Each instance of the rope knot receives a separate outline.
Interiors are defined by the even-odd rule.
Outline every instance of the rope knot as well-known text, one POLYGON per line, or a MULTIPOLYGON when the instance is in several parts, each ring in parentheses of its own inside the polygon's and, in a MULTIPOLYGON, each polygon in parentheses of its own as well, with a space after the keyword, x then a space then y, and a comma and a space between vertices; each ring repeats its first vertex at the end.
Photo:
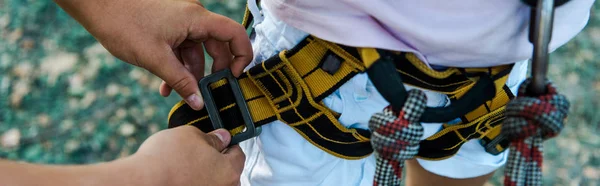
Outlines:
POLYGON ((541 171, 543 160, 543 140, 555 136, 562 130, 569 107, 569 103, 565 96, 558 94, 555 87, 549 82, 546 83, 547 93, 536 97, 528 97, 527 89, 531 79, 527 79, 520 87, 518 97, 507 104, 505 113, 506 117, 502 126, 502 134, 508 138, 511 142, 508 161, 505 170, 504 176, 505 185, 509 186, 542 185, 542 175, 541 171))
POLYGON ((514 100, 507 104, 505 113, 506 118, 502 128, 503 134, 512 141, 521 141, 530 136, 540 136, 544 139, 550 138, 555 136, 561 131, 564 126, 564 121, 567 115, 569 107, 569 103, 565 96, 558 94, 556 89, 549 81, 547 84, 547 93, 536 97, 528 97, 526 90, 531 80, 526 80, 520 87, 519 92, 519 96, 514 100))
POLYGON ((426 96, 422 91, 414 89, 408 92, 408 97, 402 109, 398 113, 394 112, 391 106, 386 107, 383 111, 375 114, 371 117, 369 124, 369 128, 372 132, 371 143, 377 158, 377 165, 374 185, 399 185, 404 161, 413 158, 418 152, 420 140, 424 133, 424 129, 418 121, 425 110, 426 106, 426 96))

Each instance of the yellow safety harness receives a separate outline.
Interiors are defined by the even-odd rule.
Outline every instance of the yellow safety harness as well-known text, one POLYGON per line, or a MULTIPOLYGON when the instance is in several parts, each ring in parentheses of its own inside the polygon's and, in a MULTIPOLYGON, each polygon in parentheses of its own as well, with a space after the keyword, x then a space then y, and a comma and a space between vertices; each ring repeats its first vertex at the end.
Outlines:
MULTIPOLYGON (((500 133, 500 124, 504 117, 504 107, 514 96, 505 84, 513 65, 507 65, 488 68, 449 68, 443 71, 436 71, 429 68, 413 54, 400 52, 388 52, 384 54, 377 49, 348 47, 323 40, 310 35, 290 50, 285 50, 247 71, 238 78, 233 78, 230 72, 224 71, 202 79, 201 86, 206 104, 205 110, 194 111, 183 101, 176 104, 169 114, 169 128, 185 125, 193 125, 206 132, 219 128, 228 129, 234 138, 234 143, 258 135, 261 126, 277 120, 289 125, 313 145, 335 156, 346 159, 359 159, 369 155, 373 150, 369 141, 370 135, 369 130, 345 128, 337 119, 339 114, 327 108, 321 101, 356 74, 367 72, 382 56, 393 59, 396 71, 405 84, 445 94, 453 101, 457 101, 465 95, 492 98, 477 102, 471 102, 471 110, 464 112, 459 122, 451 124, 446 122, 438 133, 422 141, 418 157, 426 159, 443 159, 453 156, 462 144, 471 139, 480 139, 488 152, 495 154, 502 152, 508 145, 507 141, 498 137, 500 133), (472 93, 471 89, 479 89, 478 83, 489 79, 492 84, 481 91, 472 93)), ((431 108, 437 111, 431 113, 444 113, 444 108, 431 108)), ((435 121, 432 117, 423 121, 435 121)))

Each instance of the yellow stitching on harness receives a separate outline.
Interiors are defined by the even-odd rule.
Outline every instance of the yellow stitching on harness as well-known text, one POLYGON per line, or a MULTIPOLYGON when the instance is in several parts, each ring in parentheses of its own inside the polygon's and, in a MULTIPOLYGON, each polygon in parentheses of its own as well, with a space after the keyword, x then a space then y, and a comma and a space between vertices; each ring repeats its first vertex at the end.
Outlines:
MULTIPOLYGON (((192 125, 192 124, 205 119, 209 118, 208 114, 207 116, 204 116, 195 120, 189 122, 183 125, 192 125)), ((235 106, 237 104, 230 104, 226 106, 220 109, 219 108, 219 112, 221 112, 231 108, 235 106)))
POLYGON ((211 89, 215 89, 224 85, 228 83, 227 79, 221 79, 215 82, 210 84, 209 86, 211 89))
MULTIPOLYGON (((302 121, 306 121, 306 125, 312 129, 318 136, 325 140, 336 143, 343 144, 351 144, 360 143, 358 142, 342 142, 330 139, 323 136, 310 124, 310 120, 305 119, 299 112, 296 107, 293 107, 294 112, 302 121)), ((284 63, 289 64, 289 62, 286 57, 283 53, 280 53, 280 56, 279 56, 284 63)), ((277 81, 275 81, 278 86, 283 90, 283 86, 277 81)), ((274 75, 272 73, 268 74, 274 79, 275 79, 274 75)), ((294 103, 289 97, 288 100, 291 103, 289 104, 294 104, 294 103)), ((293 74, 290 76, 294 76, 298 74, 293 74)), ((298 77, 290 77, 293 78, 300 78, 298 77)), ((299 81, 295 81, 298 83, 299 83, 299 81)), ((308 87, 304 87, 302 88, 306 88, 308 87)), ((310 103, 312 104, 315 102, 310 103)), ((310 98, 309 101, 310 102, 310 98)))
POLYGON ((310 143, 314 145, 318 148, 334 156, 345 159, 352 160, 356 160, 364 158, 369 156, 372 152, 363 156, 359 156, 355 157, 351 156, 346 156, 330 150, 318 144, 311 139, 299 130, 295 128, 292 128, 299 134, 310 143))
MULTIPOLYGON (((284 93, 283 95, 276 98, 273 98, 273 102, 274 102, 278 103, 290 98, 288 97, 291 97, 292 93, 292 87, 290 82, 289 81, 281 71, 281 69, 273 72, 277 73, 283 83, 284 83, 285 87, 281 87, 281 91, 284 93)), ((272 76, 274 81, 278 83, 279 85, 279 81, 276 80, 274 76, 272 76)))
POLYGON ((242 20, 242 23, 241 24, 246 28, 248 27, 251 21, 250 18, 251 12, 250 12, 248 3, 246 3, 245 11, 244 12, 244 16, 242 20))
POLYGON ((410 62, 422 72, 430 76, 438 79, 442 79, 446 78, 455 73, 460 73, 459 69, 453 68, 448 68, 447 70, 443 71, 437 71, 433 70, 430 68, 416 56, 414 54, 410 53, 406 53, 405 55, 406 59, 410 62))
MULTIPOLYGON (((331 113, 323 112, 327 110, 321 105, 315 102, 309 94, 309 92, 302 91, 298 93, 300 97, 303 92, 307 99, 312 106, 316 108, 321 111, 319 113, 325 114, 336 127, 339 130, 343 132, 349 132, 356 136, 356 135, 361 136, 361 139, 366 139, 366 137, 362 137, 355 129, 349 129, 341 125, 337 120, 331 113)), ((352 144, 357 142, 350 143, 332 140, 323 136, 317 131, 314 128, 309 122, 313 120, 304 119, 304 117, 298 113, 298 112, 294 106, 295 113, 304 121, 306 121, 306 124, 314 131, 323 139, 334 142, 338 142, 342 144, 352 144)), ((289 74, 291 79, 296 79, 296 83, 301 87, 297 90, 308 90, 308 86, 300 81, 301 77, 296 73, 290 72, 289 74)), ((284 54, 280 53, 280 56, 279 56, 283 63, 291 66, 291 62, 288 59, 284 54)), ((277 84, 281 87, 281 85, 277 84)))
MULTIPOLYGON (((438 85, 432 84, 424 81, 415 76, 412 75, 400 70, 397 70, 397 72, 401 73, 407 76, 412 77, 416 80, 424 84, 435 87, 446 87, 461 84, 474 84, 472 81, 468 80, 463 81, 459 82, 451 83, 452 84, 438 85)), ((433 91, 438 92, 446 94, 454 94, 461 91, 462 90, 458 89, 456 90, 451 92, 447 92, 436 90, 430 90, 433 91)), ((419 86, 417 85, 413 85, 408 83, 404 83, 404 84, 408 84, 414 86, 419 86)), ((431 89, 427 89, 425 90, 429 90, 431 89)), ((424 89, 423 87, 422 89, 424 89)))
POLYGON ((168 115, 168 116, 169 121, 173 113, 186 103, 186 102, 182 100, 180 101, 173 106, 168 115))
POLYGON ((232 136, 237 134, 243 132, 244 129, 246 128, 245 125, 240 125, 242 126, 239 126, 233 129, 229 130, 229 131, 232 136))
POLYGON ((499 115, 502 115, 503 110, 504 112, 504 107, 501 107, 501 109, 497 109, 487 114, 487 117, 482 117, 478 118, 472 122, 460 124, 456 124, 450 125, 442 130, 431 136, 426 139, 427 140, 432 140, 436 139, 449 132, 457 130, 462 128, 466 128, 473 125, 478 123, 482 121, 483 120, 487 120, 492 117, 499 115))

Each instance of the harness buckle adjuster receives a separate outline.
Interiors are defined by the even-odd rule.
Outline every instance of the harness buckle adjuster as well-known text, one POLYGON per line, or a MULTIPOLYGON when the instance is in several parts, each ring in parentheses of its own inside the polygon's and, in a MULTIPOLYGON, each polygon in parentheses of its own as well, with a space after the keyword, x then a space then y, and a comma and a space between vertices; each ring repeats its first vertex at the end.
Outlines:
POLYGON ((486 143, 484 140, 480 140, 481 145, 483 145, 485 150, 489 153, 493 155, 497 155, 505 151, 506 149, 499 150, 497 147, 498 145, 503 146, 503 143, 508 143, 506 136, 502 135, 499 135, 489 142, 486 143))
POLYGON ((256 127, 253 121, 243 95, 241 90, 237 79, 232 74, 231 70, 227 69, 217 72, 216 72, 202 78, 199 82, 199 87, 205 103, 205 109, 208 114, 214 129, 225 128, 222 121, 219 113, 219 109, 216 104, 213 98, 214 96, 211 91, 210 86, 213 83, 218 81, 222 79, 227 79, 229 85, 234 96, 235 100, 245 124, 245 129, 240 133, 233 135, 231 139, 230 145, 234 145, 245 140, 258 136, 260 133, 260 127, 256 127))

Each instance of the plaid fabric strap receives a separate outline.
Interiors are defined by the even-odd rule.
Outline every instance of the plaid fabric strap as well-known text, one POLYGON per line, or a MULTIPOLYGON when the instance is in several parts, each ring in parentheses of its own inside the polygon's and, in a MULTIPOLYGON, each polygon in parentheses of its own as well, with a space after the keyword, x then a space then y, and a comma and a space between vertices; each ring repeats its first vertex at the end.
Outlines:
POLYGON ((379 113, 374 114, 371 118, 369 124, 369 128, 372 132, 371 141, 372 146, 375 151, 376 161, 376 171, 373 185, 400 185, 404 161, 413 158, 418 153, 419 147, 419 143, 424 132, 423 128, 418 121, 426 106, 426 96, 422 91, 415 89, 408 91, 408 98, 402 109, 398 113, 394 113, 390 105, 379 113))
POLYGON ((506 108, 506 118, 503 124, 502 130, 502 134, 511 141, 509 158, 505 170, 505 185, 510 186, 542 185, 542 175, 541 171, 543 158, 543 140, 556 136, 562 130, 569 107, 569 103, 565 96, 558 94, 555 87, 549 82, 547 84, 547 93, 536 97, 531 97, 527 96, 527 88, 530 82, 529 78, 520 87, 519 92, 519 96, 508 104, 506 108))

